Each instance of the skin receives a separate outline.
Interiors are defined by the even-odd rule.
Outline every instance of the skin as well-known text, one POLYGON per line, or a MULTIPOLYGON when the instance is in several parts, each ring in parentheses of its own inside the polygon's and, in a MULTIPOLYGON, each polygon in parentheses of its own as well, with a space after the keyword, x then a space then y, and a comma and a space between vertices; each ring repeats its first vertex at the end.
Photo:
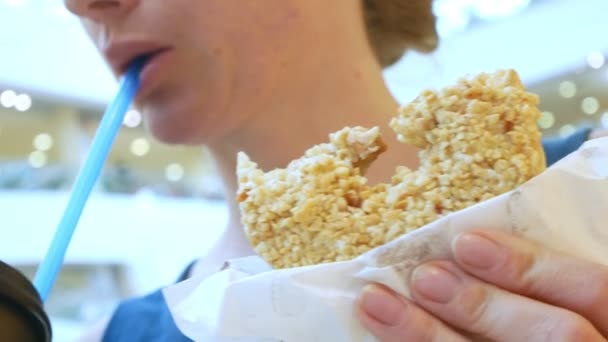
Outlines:
POLYGON ((538 244, 499 232, 485 231, 475 231, 471 233, 456 236, 451 243, 453 258, 449 260, 438 260, 418 266, 408 281, 412 289, 412 300, 407 300, 384 288, 373 286, 366 288, 360 300, 359 315, 363 324, 382 342, 405 341, 467 341, 473 336, 481 340, 502 341, 605 341, 608 335, 608 267, 577 259, 558 252, 549 250, 538 244))
MULTIPOLYGON (((158 81, 136 100, 149 132, 158 140, 171 144, 206 145, 212 153, 224 183, 230 216, 227 227, 213 249, 196 264, 193 273, 201 276, 216 272, 226 259, 253 254, 240 225, 236 201, 235 156, 238 151, 245 151, 265 169, 281 167, 301 155, 305 149, 327 140, 327 135, 345 126, 380 126, 390 149, 367 171, 370 182, 388 181, 397 165, 417 166, 416 149, 398 143, 386 124, 399 107, 382 79, 381 70, 368 44, 359 1, 296 0, 269 0, 253 1, 229 0, 194 1, 188 0, 66 0, 66 6, 79 17, 97 48, 101 50, 110 43, 131 37, 171 46, 170 63, 163 64, 158 81)), ((606 293, 599 290, 608 277, 604 268, 565 256, 556 257, 541 246, 507 236, 494 237, 511 243, 507 259, 528 261, 522 266, 535 265, 526 273, 506 262, 489 271, 474 272, 458 257, 438 265, 452 271, 465 283, 457 288, 465 294, 443 306, 433 304, 419 295, 408 301, 378 287, 370 287, 363 293, 359 310, 362 322, 383 341, 463 339, 456 331, 491 335, 500 332, 502 320, 493 320, 497 313, 490 304, 484 307, 489 310, 474 310, 476 304, 500 300, 501 312, 512 313, 508 326, 521 333, 534 329, 524 312, 537 314, 547 326, 564 321, 577 332, 601 341, 600 332, 607 333, 606 325, 592 328, 591 324, 608 320, 592 303, 579 292, 563 290, 583 283, 598 289, 598 302, 608 305, 606 293), (556 269, 573 270, 562 282, 554 282, 556 269), (369 310, 370 296, 385 299, 375 301, 375 308, 382 307, 380 314, 369 310), (530 285, 535 278, 545 281, 538 288, 530 285), (463 306, 470 311, 457 309, 468 299, 475 303, 463 306), (516 253, 524 253, 528 256, 519 258, 516 253), (530 291, 542 289, 542 295, 530 291), (501 267, 512 272, 503 274, 501 267)), ((566 340, 572 330, 557 330, 552 336, 566 340)), ((426 282, 420 288, 432 292, 440 293, 441 289, 426 282)), ((104 325, 100 325, 87 341, 98 340, 104 325)), ((515 341, 522 336, 500 335, 500 340, 515 341)))

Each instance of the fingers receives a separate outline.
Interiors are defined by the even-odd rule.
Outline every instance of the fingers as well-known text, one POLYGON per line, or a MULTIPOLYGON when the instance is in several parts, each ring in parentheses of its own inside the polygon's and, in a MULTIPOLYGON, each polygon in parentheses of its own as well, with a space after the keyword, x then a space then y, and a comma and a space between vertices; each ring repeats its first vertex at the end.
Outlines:
POLYGON ((452 247, 457 265, 450 262, 435 262, 420 266, 411 276, 412 302, 408 302, 381 288, 368 288, 361 303, 361 319, 364 325, 382 341, 406 341, 465 340, 464 336, 474 335, 500 341, 608 341, 608 268, 545 249, 538 244, 497 232, 475 232, 458 236, 453 242, 452 247))
POLYGON ((608 267, 588 262, 559 253, 550 251, 536 243, 499 232, 482 231, 458 236, 452 244, 455 259, 461 268, 480 279, 512 292, 576 312, 587 319, 596 326, 599 331, 608 337, 608 267))
POLYGON ((377 285, 367 286, 362 295, 359 304, 359 317, 363 325, 382 342, 398 342, 405 341, 428 342, 463 342, 467 340, 438 320, 416 306, 387 289, 377 285))
POLYGON ((466 274, 451 262, 434 262, 418 267, 412 275, 411 286, 414 302, 429 313, 455 328, 496 341, 606 341, 592 324, 576 313, 511 293, 480 281, 466 274))

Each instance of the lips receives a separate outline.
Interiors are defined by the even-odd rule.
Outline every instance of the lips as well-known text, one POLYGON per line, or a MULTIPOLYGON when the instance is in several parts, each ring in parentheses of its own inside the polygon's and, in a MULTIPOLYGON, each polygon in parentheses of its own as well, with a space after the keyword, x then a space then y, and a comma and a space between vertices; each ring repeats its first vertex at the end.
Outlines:
POLYGON ((113 42, 103 49, 103 54, 116 75, 123 75, 126 71, 132 61, 139 57, 145 57, 149 60, 155 56, 171 49, 171 47, 153 42, 140 40, 125 40, 113 42))
POLYGON ((175 63, 171 49, 164 49, 153 53, 147 57, 146 62, 140 74, 140 81, 141 83, 139 91, 136 98, 136 101, 140 101, 147 97, 149 93, 158 87, 167 76, 171 65, 175 63))

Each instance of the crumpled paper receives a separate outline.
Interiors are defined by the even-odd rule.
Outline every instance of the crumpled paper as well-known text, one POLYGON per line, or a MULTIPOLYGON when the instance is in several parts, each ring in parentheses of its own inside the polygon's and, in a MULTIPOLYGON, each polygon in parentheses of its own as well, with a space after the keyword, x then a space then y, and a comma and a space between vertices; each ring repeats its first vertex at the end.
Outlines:
POLYGON ((510 192, 462 211, 454 213, 350 261, 274 271, 259 257, 251 257, 229 261, 228 268, 205 279, 194 278, 165 289, 164 294, 177 325, 185 335, 196 341, 231 342, 235 341, 342 342, 376 341, 358 322, 355 309, 356 300, 364 286, 373 282, 384 284, 406 297, 410 297, 409 288, 405 281, 416 266, 426 261, 451 257, 450 242, 459 233, 476 228, 497 229, 540 242, 549 247, 588 260, 608 265, 608 156, 608 138, 587 141, 582 147, 535 178, 510 192))

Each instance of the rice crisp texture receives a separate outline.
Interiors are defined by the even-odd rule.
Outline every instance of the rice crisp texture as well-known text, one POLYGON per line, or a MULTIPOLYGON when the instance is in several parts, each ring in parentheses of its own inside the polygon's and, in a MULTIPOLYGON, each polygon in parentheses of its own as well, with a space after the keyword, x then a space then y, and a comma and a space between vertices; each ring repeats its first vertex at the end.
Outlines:
POLYGON ((300 158, 291 162, 286 168, 264 172, 242 152, 238 154, 237 173, 239 186, 237 196, 246 233, 256 252, 275 268, 285 268, 348 260, 444 216, 509 191, 545 170, 545 158, 537 122, 540 116, 537 96, 526 91, 514 70, 501 70, 460 79, 457 84, 438 91, 425 90, 412 102, 403 107, 390 123, 400 142, 421 147, 419 168, 413 171, 403 166, 397 168, 390 184, 367 185, 365 170, 386 148, 378 128, 348 127, 329 135, 329 142, 312 147, 300 158))

